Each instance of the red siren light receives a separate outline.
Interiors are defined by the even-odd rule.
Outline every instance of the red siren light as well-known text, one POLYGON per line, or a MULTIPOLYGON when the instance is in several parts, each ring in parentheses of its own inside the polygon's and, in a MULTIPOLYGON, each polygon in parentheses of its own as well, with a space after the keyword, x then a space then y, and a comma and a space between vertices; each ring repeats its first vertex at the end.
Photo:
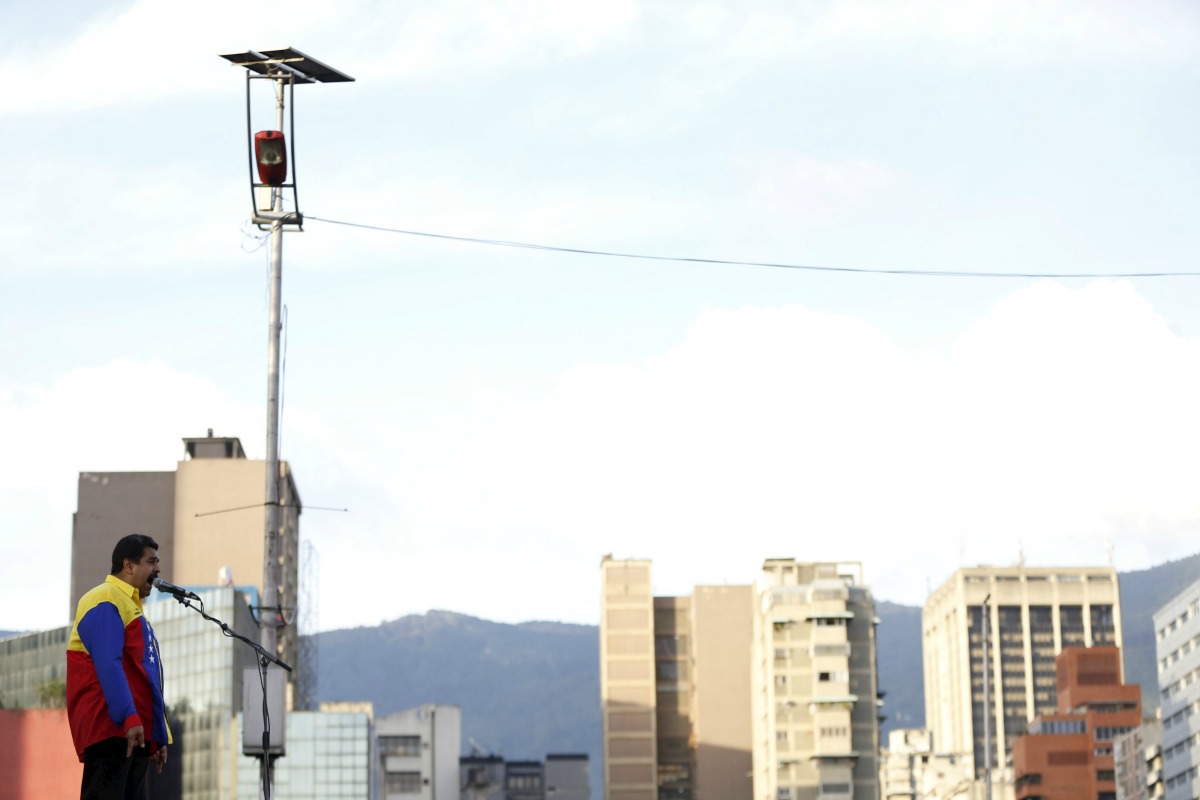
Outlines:
POLYGON ((254 138, 256 160, 259 178, 262 183, 277 187, 283 185, 287 177, 287 158, 285 136, 281 131, 266 130, 255 133, 254 138))

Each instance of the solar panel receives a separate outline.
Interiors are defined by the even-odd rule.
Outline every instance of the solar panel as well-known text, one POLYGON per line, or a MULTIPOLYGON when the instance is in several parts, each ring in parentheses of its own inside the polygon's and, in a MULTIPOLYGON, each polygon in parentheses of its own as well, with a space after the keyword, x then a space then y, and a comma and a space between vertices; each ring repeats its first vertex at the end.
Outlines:
POLYGON ((243 53, 227 54, 221 56, 236 65, 242 66, 261 75, 267 75, 280 72, 292 72, 300 82, 354 82, 353 78, 293 48, 289 47, 281 49, 258 51, 247 51, 243 53))

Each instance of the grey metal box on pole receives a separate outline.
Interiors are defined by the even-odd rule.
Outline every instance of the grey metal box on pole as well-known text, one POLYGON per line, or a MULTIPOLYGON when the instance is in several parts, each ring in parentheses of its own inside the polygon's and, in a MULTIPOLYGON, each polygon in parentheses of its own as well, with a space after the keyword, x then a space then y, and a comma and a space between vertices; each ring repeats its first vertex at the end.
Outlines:
MULTIPOLYGON (((263 742, 264 724, 263 710, 264 704, 264 690, 259 670, 256 666, 244 669, 243 682, 243 753, 248 756, 262 756, 264 752, 263 742)), ((271 666, 266 669, 266 702, 267 718, 270 727, 267 754, 276 757, 285 755, 286 707, 286 672, 279 668, 271 666)))

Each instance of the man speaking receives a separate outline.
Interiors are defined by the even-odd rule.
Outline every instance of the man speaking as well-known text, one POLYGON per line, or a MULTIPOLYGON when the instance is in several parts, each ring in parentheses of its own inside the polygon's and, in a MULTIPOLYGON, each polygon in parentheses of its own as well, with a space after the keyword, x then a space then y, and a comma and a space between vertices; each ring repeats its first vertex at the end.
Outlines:
POLYGON ((67 650, 67 711, 75 747, 84 768, 81 791, 81 800, 130 800, 141 795, 149 761, 153 760, 161 773, 171 738, 164 711, 162 669, 158 643, 142 608, 142 599, 148 596, 159 571, 158 544, 148 536, 136 534, 123 537, 113 550, 110 576, 80 599, 67 650))

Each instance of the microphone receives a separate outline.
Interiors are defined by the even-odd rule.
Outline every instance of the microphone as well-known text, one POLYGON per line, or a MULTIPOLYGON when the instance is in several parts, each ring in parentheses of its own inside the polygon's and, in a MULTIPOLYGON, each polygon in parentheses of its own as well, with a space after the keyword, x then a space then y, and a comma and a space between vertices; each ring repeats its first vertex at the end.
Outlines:
POLYGON ((160 578, 154 578, 153 583, 154 587, 160 592, 173 595, 177 598, 185 598, 199 600, 198 595, 183 588, 170 583, 160 578))

